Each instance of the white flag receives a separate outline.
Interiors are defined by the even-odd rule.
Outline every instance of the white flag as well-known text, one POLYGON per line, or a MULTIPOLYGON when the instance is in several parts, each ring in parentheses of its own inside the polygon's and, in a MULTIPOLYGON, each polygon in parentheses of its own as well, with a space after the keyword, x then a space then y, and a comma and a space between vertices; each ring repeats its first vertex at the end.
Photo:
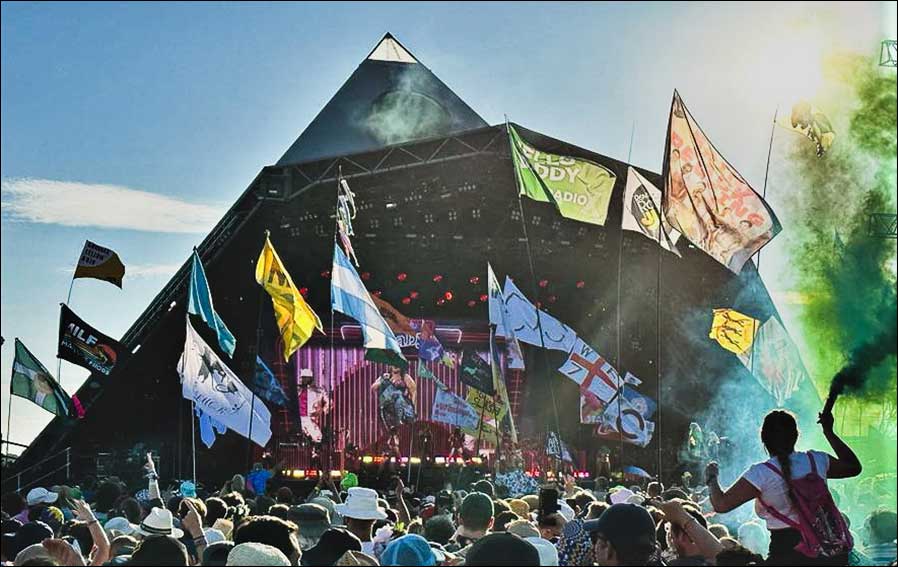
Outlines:
POLYGON ((266 446, 272 434, 270 428, 271 414, 261 399, 255 396, 215 353, 193 328, 188 318, 186 324, 186 336, 184 350, 177 367, 181 380, 183 398, 194 402, 196 407, 211 418, 244 437, 249 438, 251 429, 252 440, 262 447, 266 446), (252 411, 252 425, 250 425, 250 415, 252 411))
POLYGON ((612 432, 615 436, 619 434, 623 441, 643 447, 647 446, 651 441, 655 426, 654 422, 648 420, 639 409, 635 408, 625 397, 616 396, 606 407, 603 417, 604 424, 601 432, 606 435, 612 432))
POLYGON ((582 391, 591 393, 603 402, 607 403, 617 396, 624 382, 620 377, 617 370, 584 341, 578 337, 568 359, 558 370, 579 385, 582 391))
POLYGON ((523 370, 525 367, 522 353, 519 342, 508 325, 503 292, 489 263, 488 264, 489 323, 496 326, 496 335, 506 337, 506 350, 508 357, 508 368, 523 370))
POLYGON ((629 166, 627 180, 623 203, 622 229, 638 232, 659 243, 662 248, 680 256, 680 252, 674 246, 681 234, 675 229, 667 225, 661 212, 661 192, 633 168, 629 166))
POLYGON ((569 327, 543 311, 536 308, 513 283, 510 278, 506 277, 504 295, 508 328, 515 338, 526 343, 545 348, 570 352, 577 339, 576 333, 569 327))

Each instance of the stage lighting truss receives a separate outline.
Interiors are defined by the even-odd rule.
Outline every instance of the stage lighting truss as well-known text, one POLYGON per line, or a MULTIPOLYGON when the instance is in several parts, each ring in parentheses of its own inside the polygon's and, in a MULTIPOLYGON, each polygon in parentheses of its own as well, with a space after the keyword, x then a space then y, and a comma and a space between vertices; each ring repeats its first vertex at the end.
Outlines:
POLYGON ((881 44, 881 52, 879 65, 883 67, 889 67, 894 68, 898 67, 898 42, 895 40, 884 40, 881 44))
POLYGON ((882 213, 871 213, 868 218, 868 234, 872 237, 898 239, 898 220, 896 220, 896 214, 882 213))

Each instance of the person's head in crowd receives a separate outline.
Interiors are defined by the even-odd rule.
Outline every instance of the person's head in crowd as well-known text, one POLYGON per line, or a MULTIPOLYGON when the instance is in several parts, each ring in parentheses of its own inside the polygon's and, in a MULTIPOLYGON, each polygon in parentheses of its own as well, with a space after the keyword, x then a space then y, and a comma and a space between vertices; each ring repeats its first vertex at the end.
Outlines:
POLYGON ((236 492, 242 494, 246 489, 246 481, 243 475, 239 474, 234 474, 229 484, 229 488, 231 492, 236 492))
POLYGON ((294 495, 292 491, 289 487, 284 486, 279 488, 276 492, 276 502, 280 504, 292 505, 294 501, 294 495))
POLYGON ((877 509, 870 514, 865 520, 864 533, 864 541, 865 545, 877 545, 895 542, 898 529, 898 516, 895 512, 882 509, 877 509))
POLYGON ((232 541, 222 541, 208 545, 204 551, 201 560, 201 566, 206 567, 226 566, 228 555, 235 545, 232 541))
POLYGON ((295 565, 299 563, 301 552, 297 537, 297 526, 291 522, 285 521, 275 517, 262 515, 247 518, 235 529, 234 542, 238 544, 249 542, 261 543, 272 546, 278 549, 295 565))
POLYGON ((540 537, 527 537, 523 539, 535 546, 539 554, 540 562, 540 566, 559 566, 559 555, 557 547, 551 542, 540 537))
POLYGON ((54 534, 59 534, 65 520, 62 510, 55 506, 47 506, 41 511, 40 515, 37 519, 47 524, 54 532, 54 534))
POLYGON ((717 523, 718 524, 711 524, 707 526, 709 531, 719 540, 726 537, 729 537, 730 535, 729 531, 726 525, 721 524, 717 523))
POLYGON ((95 510, 100 513, 108 513, 114 510, 115 506, 122 494, 122 489, 120 483, 108 480, 103 482, 97 487, 95 495, 95 510))
POLYGON ((264 495, 256 495, 255 502, 254 515, 267 515, 271 507, 276 503, 274 499, 268 496, 263 494, 264 495))
POLYGON ((58 564, 51 556, 46 548, 42 544, 38 543, 29 546, 20 551, 15 557, 13 564, 15 567, 28 566, 53 566, 58 564))
POLYGON ((443 545, 447 545, 451 539, 455 531, 455 526, 450 515, 444 514, 433 516, 424 523, 424 530, 423 535, 429 541, 443 545))
POLYGON ((130 535, 118 535, 110 540, 110 557, 114 557, 124 555, 131 555, 136 547, 138 540, 130 535))
POLYGON ((169 498, 166 502, 165 508, 171 512, 174 517, 180 517, 180 510, 182 502, 184 498, 179 495, 174 495, 169 498))
POLYGON ((503 511, 495 515, 492 531, 495 532, 505 532, 508 524, 513 521, 520 519, 520 517, 512 511, 508 510, 509 511, 503 511))
POLYGON ((216 497, 210 497, 205 500, 206 512, 206 523, 212 525, 220 518, 225 518, 228 513, 228 506, 226 502, 220 498, 216 497))
POLYGON ((0 545, 0 550, 4 558, 8 561, 13 561, 20 552, 27 547, 41 542, 45 539, 52 538, 54 534, 51 528, 42 522, 37 521, 24 524, 17 529, 15 533, 7 533, 2 535, 2 545, 0 545))
POLYGON ((466 496, 462 502, 459 513, 458 519, 459 527, 465 537, 472 539, 476 539, 482 537, 492 527, 494 510, 493 503, 489 496, 485 493, 480 491, 474 491, 466 496))
POLYGON ((435 515, 439 515, 449 513, 449 514, 454 513, 455 510, 454 499, 451 491, 444 489, 437 493, 435 500, 436 508, 435 515))
POLYGON ((293 506, 288 509, 287 519, 297 525, 299 529, 298 537, 301 550, 304 552, 313 547, 317 544, 321 536, 331 525, 328 511, 323 506, 312 503, 308 503, 297 506, 293 506))
POLYGON ((126 518, 130 523, 137 524, 142 520, 142 509, 139 502, 134 497, 128 497, 121 501, 119 508, 120 515, 126 518))
POLYGON ((535 494, 527 494, 521 498, 528 506, 531 513, 538 511, 539 503, 539 497, 535 494))
POLYGON ((11 518, 18 516, 27 508, 26 500, 23 496, 15 492, 8 492, 2 496, 0 508, 5 513, 11 518))
POLYGON ((90 527, 86 522, 80 521, 73 521, 65 524, 61 532, 62 536, 70 536, 77 541, 80 548, 85 556, 89 554, 94 544, 93 537, 90 531, 90 527))
POLYGON ((564 516, 559 512, 542 516, 538 516, 537 521, 537 526, 540 533, 540 537, 551 541, 561 536, 563 530, 567 522, 564 516))
POLYGON ((660 498, 664 490, 664 486, 661 482, 653 481, 648 484, 646 491, 647 496, 651 499, 656 499, 660 498))
POLYGON ((494 499, 493 503, 494 505, 494 516, 498 516, 502 512, 511 511, 510 507, 506 501, 501 499, 494 499))
MULTIPOLYGON (((317 504, 323 507, 327 510, 332 525, 343 525, 343 520, 341 515, 336 511, 336 503, 331 498, 324 496, 319 496, 312 499, 309 503, 317 504)), ((342 499, 345 503, 346 498, 348 498, 348 492, 347 496, 342 499)))
POLYGON ((677 487, 672 487, 663 491, 661 496, 662 500, 667 501, 674 499, 690 500, 689 494, 682 489, 677 487))
POLYGON ((589 504, 586 515, 587 520, 597 519, 601 516, 603 512, 609 508, 609 505, 606 503, 598 500, 589 504))
POLYGON ((409 534, 395 539, 388 544, 380 556, 380 564, 386 566, 437 566, 437 557, 427 540, 419 535, 409 534))
POLYGON ((384 508, 378 505, 377 493, 373 489, 358 487, 349 488, 346 502, 335 506, 336 511, 343 517, 347 529, 364 543, 372 540, 372 532, 375 521, 387 519, 388 515, 384 508))
POLYGON ((529 506, 525 500, 519 498, 509 499, 508 503, 511 510, 517 514, 521 518, 529 519, 530 510, 529 506))
POLYGON ((608 478, 603 476, 596 477, 595 486, 595 490, 601 492, 607 492, 610 483, 608 478))
POLYGON ((413 534, 422 535, 424 530, 423 521, 419 516, 411 521, 408 525, 406 530, 408 534, 413 534))
POLYGON ((212 528, 217 530, 221 532, 225 540, 232 540, 234 524, 232 520, 223 518, 219 518, 212 524, 212 528))
POLYGON ((138 524, 134 524, 128 521, 128 519, 122 516, 118 516, 109 519, 103 526, 110 538, 114 535, 130 535, 135 534, 138 524))
POLYGON ((189 559, 186 547, 175 537, 167 535, 151 535, 143 538, 138 544, 131 555, 128 565, 143 566, 189 566, 189 559))
POLYGON ((538 549, 531 543, 515 535, 507 533, 494 533, 482 537, 472 544, 465 557, 465 566, 540 566, 540 555, 538 549))
POLYGON ((584 523, 584 529, 592 534, 594 542, 594 551, 595 559, 599 565, 645 565, 656 551, 656 528, 651 516, 645 508, 634 504, 615 504, 607 509, 597 520, 591 520, 584 523))
POLYGON ((585 514, 591 504, 598 501, 597 500, 594 495, 589 492, 581 489, 574 497, 574 500, 576 507, 580 514, 585 514))
POLYGON ((722 551, 717 554, 715 562, 716 566, 737 566, 760 565, 764 564, 764 558, 760 555, 752 552, 752 551, 736 542, 735 546, 726 546, 722 551))
POLYGON ((487 495, 492 499, 496 498, 495 497, 495 488, 493 484, 489 481, 484 479, 485 480, 480 480, 474 483, 470 489, 474 492, 480 492, 487 495))
POLYGON ((225 494, 220 498, 230 507, 244 506, 246 502, 241 492, 236 491, 232 491, 225 494))
POLYGON ((235 545, 229 552, 226 565, 231 566, 245 566, 249 565, 258 566, 280 566, 287 567, 291 565, 291 562, 283 552, 277 548, 269 545, 255 542, 248 542, 235 545))
POLYGON ((737 537, 741 544, 756 554, 766 555, 769 544, 769 531, 757 521, 750 521, 741 524, 738 530, 737 537))
POLYGON ((540 533, 536 526, 531 521, 524 519, 521 519, 510 522, 506 527, 506 532, 525 539, 530 538, 540 538, 540 533))
MULTIPOLYGON (((675 550, 679 558, 695 558, 703 556, 701 548, 688 534, 683 528, 672 522, 667 522, 668 547, 675 550)), ((707 520, 698 509, 690 505, 684 505, 683 509, 704 528, 708 528, 707 520)))
POLYGON ((301 565, 318 566, 333 565, 348 551, 362 552, 362 541, 348 530, 337 527, 331 527, 322 535, 317 545, 302 554, 301 565))
POLYGON ((285 520, 289 520, 289 507, 285 504, 275 504, 269 509, 268 514, 275 517, 285 520))
POLYGON ((202 525, 207 525, 206 522, 207 509, 205 504, 201 499, 193 497, 195 498, 185 498, 179 503, 179 507, 177 513, 179 518, 183 520, 191 510, 187 502, 191 503, 200 517, 202 525))
POLYGON ((776 457, 783 473, 787 478, 791 478, 791 466, 789 457, 792 453, 799 436, 798 426, 795 417, 791 412, 783 410, 773 410, 765 416, 760 433, 762 442, 769 455, 776 457))

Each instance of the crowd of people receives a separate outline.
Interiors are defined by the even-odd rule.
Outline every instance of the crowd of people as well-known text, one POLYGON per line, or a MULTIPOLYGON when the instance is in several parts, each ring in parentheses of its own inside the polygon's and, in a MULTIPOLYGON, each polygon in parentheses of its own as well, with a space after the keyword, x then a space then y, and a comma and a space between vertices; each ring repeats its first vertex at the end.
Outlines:
POLYGON ((852 531, 831 496, 826 480, 858 476, 862 466, 853 452, 833 431, 831 416, 821 415, 821 425, 834 453, 794 450, 799 432, 793 415, 779 410, 766 415, 760 434, 771 460, 753 465, 729 488, 720 487, 717 463, 707 465, 703 489, 664 485, 657 481, 624 486, 601 477, 579 485, 572 476, 555 485, 542 484, 527 494, 491 478, 478 479, 464 490, 441 489, 429 493, 408 488, 396 477, 386 491, 360 486, 356 474, 345 474, 338 484, 325 474, 308 494, 299 494, 258 465, 245 477, 239 473, 218 490, 204 490, 185 480, 174 490, 161 492, 152 455, 146 459, 147 484, 129 487, 112 477, 95 486, 58 486, 2 495, 2 559, 4 565, 515 565, 894 565, 896 560, 896 509, 873 510, 864 526, 852 531), (756 517, 744 520, 727 512, 753 501, 756 517))

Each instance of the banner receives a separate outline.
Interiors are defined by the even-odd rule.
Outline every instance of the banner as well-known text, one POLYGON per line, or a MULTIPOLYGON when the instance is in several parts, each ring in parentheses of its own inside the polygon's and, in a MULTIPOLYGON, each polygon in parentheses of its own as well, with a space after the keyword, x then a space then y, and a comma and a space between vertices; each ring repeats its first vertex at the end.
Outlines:
POLYGON ((11 394, 30 400, 47 411, 56 415, 74 417, 75 413, 72 401, 44 366, 25 346, 17 337, 15 341, 15 355, 12 372, 10 390, 11 394))
POLYGON ((713 309, 713 317, 709 337, 714 340, 723 348, 737 355, 746 366, 750 358, 750 352, 758 327, 759 321, 732 309, 713 309))
POLYGON ((553 202, 563 217, 596 225, 604 225, 610 200, 616 177, 609 169, 585 159, 547 153, 536 149, 524 141, 513 127, 509 125, 510 147, 520 194, 541 202, 553 202))
POLYGON ((394 306, 382 298, 372 295, 371 298, 382 316, 391 330, 396 334, 400 334, 415 335, 415 330, 410 319, 397 310, 394 306))
POLYGON ((461 365, 459 371, 459 378, 461 382, 490 396, 495 395, 492 372, 490 364, 481 357, 474 350, 464 350, 462 356, 461 365))
POLYGON ((555 432, 551 431, 547 434, 545 448, 547 457, 558 459, 573 464, 574 461, 571 453, 567 446, 555 432))
POLYGON ((288 399, 281 385, 274 374, 261 358, 257 354, 253 377, 249 388, 259 397, 275 405, 284 407, 287 403, 288 399))
POLYGON ((579 385, 581 392, 589 392, 604 402, 608 402, 617 395, 619 390, 623 383, 616 369, 585 342, 578 338, 567 361, 557 370, 579 385))
POLYGON ((436 324, 434 320, 416 319, 411 322, 413 332, 417 334, 418 346, 418 355, 420 359, 431 362, 441 360, 444 354, 444 350, 440 342, 436 336, 436 324))
POLYGON ((488 417, 496 420, 500 423, 507 413, 507 408, 502 402, 474 388, 469 388, 465 399, 476 411, 478 415, 482 412, 488 417))
POLYGON ((781 230, 780 224, 768 205, 714 147, 686 108, 678 93, 675 92, 670 113, 668 139, 664 160, 665 195, 664 212, 668 222, 696 246, 738 275, 746 262, 781 230))
POLYGON ((116 253, 112 250, 98 245, 88 240, 86 241, 74 273, 73 278, 94 278, 114 284, 121 289, 125 272, 125 267, 116 253))
POLYGON ((679 232, 668 226, 661 212, 661 192, 633 168, 629 166, 627 180, 623 203, 622 229, 637 232, 658 243, 662 248, 675 254, 681 256, 675 245, 680 236, 679 232))
POLYGON ((59 338, 57 357, 106 376, 110 375, 121 355, 125 350, 123 346, 113 339, 101 333, 87 324, 70 310, 66 305, 62 303, 60 315, 59 338))
POLYGON ((448 424, 465 429, 477 429, 479 420, 479 413, 473 408, 466 401, 450 391, 442 389, 438 389, 435 396, 431 414, 431 420, 448 424))
POLYGON ((214 309, 211 293, 202 263, 195 248, 192 257, 192 264, 188 294, 188 313, 199 315, 202 319, 216 334, 220 348, 232 358, 236 345, 236 339, 214 309))
POLYGON ((784 117, 777 119, 776 123, 780 126, 803 135, 815 144, 817 157, 823 157, 833 144, 836 135, 831 123, 825 114, 817 108, 812 106, 808 101, 800 101, 793 106, 789 117, 784 117))
POLYGON ((497 329, 496 335, 505 337, 508 368, 523 370, 525 366, 519 341, 515 338, 513 330, 508 323, 508 317, 505 304, 503 291, 489 263, 487 263, 489 323, 497 329), (498 329, 503 329, 502 333, 498 333, 498 329))
POLYGON ((181 378, 182 394, 184 398, 195 403, 196 408, 208 416, 210 423, 216 422, 247 438, 251 437, 253 442, 262 447, 266 446, 272 434, 270 428, 271 414, 261 399, 257 398, 215 353, 193 328, 188 317, 186 319, 186 333, 184 350, 177 366, 177 370, 181 378))
POLYGON ((755 336, 754 345, 750 351, 746 366, 753 374, 755 378, 776 400, 778 405, 782 406, 809 376, 802 362, 798 349, 777 317, 771 316, 760 328, 755 336))
MULTIPOLYGON (((539 347, 570 352, 577 339, 576 333, 569 327, 542 310, 538 310, 515 285, 510 278, 506 277, 504 292, 504 297, 506 312, 506 323, 511 333, 519 340, 539 347)), ((500 336, 506 336, 507 331, 503 328, 497 328, 496 333, 500 336)))

